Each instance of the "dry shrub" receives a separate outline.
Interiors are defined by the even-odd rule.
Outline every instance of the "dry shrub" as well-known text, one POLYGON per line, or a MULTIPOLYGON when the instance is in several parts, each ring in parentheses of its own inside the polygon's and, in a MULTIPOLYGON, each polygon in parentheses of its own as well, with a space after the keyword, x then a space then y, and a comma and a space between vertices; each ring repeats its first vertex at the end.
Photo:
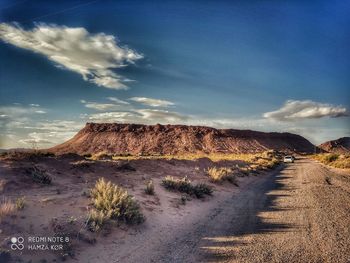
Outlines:
POLYGON ((223 181, 227 181, 231 183, 236 185, 238 184, 237 181, 236 177, 234 174, 232 169, 228 167, 211 167, 206 170, 207 175, 209 176, 211 181, 215 183, 221 182, 223 181))
POLYGON ((34 181, 38 183, 45 184, 51 184, 52 179, 48 172, 44 169, 40 167, 36 166, 34 166, 27 169, 27 172, 32 179, 34 181))
POLYGON ((93 154, 91 158, 93 160, 112 160, 112 155, 106 152, 98 152, 100 153, 93 154))
POLYGON ((197 197, 197 198, 201 198, 205 195, 211 195, 213 191, 212 187, 206 184, 202 183, 194 185, 192 185, 190 180, 186 177, 180 178, 182 179, 177 179, 171 176, 167 176, 162 180, 162 184, 167 190, 177 191, 191 195, 193 195, 197 197))
POLYGON ((16 207, 17 210, 21 210, 24 209, 25 205, 25 199, 24 197, 21 197, 17 198, 15 203, 16 207))
POLYGON ((337 160, 331 163, 334 167, 344 169, 350 169, 350 156, 341 155, 337 160))
POLYGON ((311 157, 327 165, 329 165, 336 168, 346 169, 350 169, 350 155, 337 154, 331 153, 328 153, 324 154, 320 154, 314 155, 311 157))
POLYGON ((125 222, 131 224, 138 224, 144 222, 144 217, 140 211, 139 205, 127 191, 121 187, 109 181, 107 182, 102 178, 96 182, 95 187, 91 191, 91 197, 94 207, 89 213, 89 217, 88 222, 90 226, 94 224, 97 225, 102 225, 106 220, 112 219, 125 222))
POLYGON ((192 190, 194 195, 198 198, 203 198, 205 194, 206 195, 212 195, 213 190, 212 187, 204 183, 201 183, 194 185, 192 190))
POLYGON ((280 162, 278 159, 274 158, 273 158, 266 163, 266 167, 269 169, 273 169, 274 168, 281 163, 280 162))
POLYGON ((10 199, 6 197, 2 197, 0 200, 0 222, 5 217, 12 214, 16 211, 16 206, 10 199))
POLYGON ((155 191, 154 189, 154 185, 152 180, 149 180, 146 184, 145 193, 149 195, 154 195, 155 191))
POLYGON ((276 159, 278 158, 272 157, 274 158, 261 158, 255 163, 260 166, 258 167, 261 169, 272 169, 276 167, 276 166, 280 164, 280 160, 276 159))
POLYGON ((181 178, 183 179, 177 179, 171 176, 167 176, 162 180, 162 184, 166 189, 173 190, 177 190, 181 192, 190 192, 191 187, 191 183, 189 179, 186 177, 181 178))
POLYGON ((99 211, 95 209, 91 209, 88 213, 88 217, 87 222, 88 227, 92 232, 96 232, 100 230, 103 225, 109 220, 108 216, 102 211, 99 211))

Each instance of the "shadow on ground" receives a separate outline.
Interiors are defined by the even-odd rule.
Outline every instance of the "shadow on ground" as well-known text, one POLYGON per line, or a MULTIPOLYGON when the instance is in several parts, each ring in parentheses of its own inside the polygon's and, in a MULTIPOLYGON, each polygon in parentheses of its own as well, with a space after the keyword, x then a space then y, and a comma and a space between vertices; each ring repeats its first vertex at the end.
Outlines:
POLYGON ((280 222, 272 222, 267 216, 262 217, 262 212, 276 212, 292 210, 297 208, 282 208, 277 206, 277 202, 279 198, 288 198, 289 195, 285 193, 296 189, 286 185, 286 180, 290 179, 291 175, 287 173, 296 169, 292 165, 279 172, 271 176, 273 180, 267 180, 256 189, 251 189, 241 197, 247 200, 245 205, 242 206, 232 207, 239 210, 233 217, 229 226, 204 237, 201 239, 200 261, 218 261, 234 259, 234 255, 230 251, 235 248, 248 245, 250 238, 246 238, 259 234, 265 234, 267 235, 278 232, 297 231, 302 226, 293 225, 280 222))

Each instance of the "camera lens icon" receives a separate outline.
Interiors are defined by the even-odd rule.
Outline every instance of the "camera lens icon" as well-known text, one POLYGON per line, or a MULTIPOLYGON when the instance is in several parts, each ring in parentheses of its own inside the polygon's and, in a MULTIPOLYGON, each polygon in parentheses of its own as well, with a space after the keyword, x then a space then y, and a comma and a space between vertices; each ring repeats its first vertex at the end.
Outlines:
POLYGON ((11 249, 14 250, 23 250, 24 248, 24 238, 22 237, 12 237, 11 240, 11 249))

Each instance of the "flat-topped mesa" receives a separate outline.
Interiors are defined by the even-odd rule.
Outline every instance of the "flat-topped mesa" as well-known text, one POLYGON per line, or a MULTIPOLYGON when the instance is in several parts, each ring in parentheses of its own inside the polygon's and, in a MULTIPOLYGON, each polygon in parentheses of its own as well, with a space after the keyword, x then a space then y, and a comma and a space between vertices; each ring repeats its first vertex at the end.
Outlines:
POLYGON ((110 123, 87 123, 85 127, 76 134, 73 138, 66 142, 48 150, 60 154, 64 153, 93 154, 103 152, 115 154, 150 155, 157 154, 168 155, 192 153, 200 154, 219 153, 255 153, 270 150, 303 152, 308 153, 314 151, 314 145, 301 136, 289 133, 282 133, 272 132, 268 133, 249 130, 218 129, 202 126, 172 125, 160 125, 162 124, 151 125, 110 123))

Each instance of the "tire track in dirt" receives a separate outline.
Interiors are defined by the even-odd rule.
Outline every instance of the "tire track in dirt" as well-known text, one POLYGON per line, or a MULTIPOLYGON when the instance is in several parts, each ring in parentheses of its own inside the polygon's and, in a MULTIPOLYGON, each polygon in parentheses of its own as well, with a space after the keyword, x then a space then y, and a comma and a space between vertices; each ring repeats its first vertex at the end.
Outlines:
POLYGON ((225 195, 207 210, 195 210, 191 217, 173 218, 169 215, 169 221, 156 221, 152 222, 153 227, 144 229, 132 236, 126 236, 121 244, 114 246, 105 246, 106 252, 102 255, 103 249, 89 254, 100 255, 88 263, 97 259, 101 262, 276 262, 350 262, 350 196, 347 190, 350 186, 350 181, 346 175, 339 175, 316 162, 302 158, 282 169, 272 174, 255 178, 251 182, 240 187, 240 191, 232 195, 225 195), (331 185, 326 182, 327 176, 331 178, 331 185))

